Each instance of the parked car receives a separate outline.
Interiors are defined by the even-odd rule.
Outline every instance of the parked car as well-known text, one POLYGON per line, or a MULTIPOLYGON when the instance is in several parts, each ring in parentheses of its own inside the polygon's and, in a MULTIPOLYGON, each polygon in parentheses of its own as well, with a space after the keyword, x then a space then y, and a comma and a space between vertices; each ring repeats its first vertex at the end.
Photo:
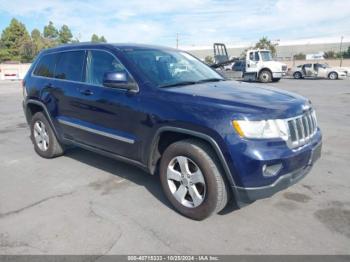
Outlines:
POLYGON ((300 65, 292 69, 292 74, 295 79, 299 79, 307 77, 318 78, 327 78, 333 80, 346 78, 348 71, 342 68, 332 67, 326 64, 314 63, 309 63, 307 64, 300 65))
POLYGON ((308 99, 285 91, 222 79, 217 72, 186 52, 164 47, 126 44, 74 44, 43 50, 34 61, 23 82, 23 108, 31 133, 31 137, 36 153, 45 158, 52 158, 62 155, 68 146, 78 146, 137 166, 151 174, 158 174, 165 195, 178 212, 193 219, 200 220, 220 211, 226 206, 230 198, 240 207, 259 199, 269 197, 275 193, 290 186, 305 177, 321 154, 322 136, 317 124, 315 111, 308 99))

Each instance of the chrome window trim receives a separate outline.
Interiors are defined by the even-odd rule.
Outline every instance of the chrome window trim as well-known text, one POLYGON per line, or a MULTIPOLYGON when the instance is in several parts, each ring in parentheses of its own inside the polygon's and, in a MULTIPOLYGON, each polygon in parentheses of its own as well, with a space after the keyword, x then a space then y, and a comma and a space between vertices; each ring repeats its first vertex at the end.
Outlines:
POLYGON ((93 128, 88 127, 67 121, 62 119, 58 119, 58 122, 65 125, 80 129, 85 131, 103 136, 117 140, 131 144, 134 144, 135 140, 134 139, 130 139, 122 136, 109 133, 103 131, 97 130, 93 128))
MULTIPOLYGON (((34 66, 32 70, 31 71, 31 77, 41 78, 45 79, 49 79, 67 82, 83 84, 110 89, 114 89, 119 90, 128 91, 127 89, 119 88, 114 88, 108 87, 101 85, 92 84, 87 82, 70 80, 57 78, 53 77, 48 77, 36 75, 34 73, 38 64, 42 58, 43 57, 48 55, 66 52, 77 51, 86 51, 84 52, 91 51, 102 51, 108 53, 113 56, 116 60, 122 64, 126 71, 131 77, 132 79, 135 83, 137 87, 137 90, 131 92, 139 92, 139 86, 137 82, 133 76, 125 66, 113 53, 109 51, 104 49, 92 48, 81 48, 79 49, 68 49, 56 51, 49 52, 44 54, 40 57, 40 60, 36 61, 34 66)), ((86 70, 86 61, 84 61, 84 70, 86 70)))

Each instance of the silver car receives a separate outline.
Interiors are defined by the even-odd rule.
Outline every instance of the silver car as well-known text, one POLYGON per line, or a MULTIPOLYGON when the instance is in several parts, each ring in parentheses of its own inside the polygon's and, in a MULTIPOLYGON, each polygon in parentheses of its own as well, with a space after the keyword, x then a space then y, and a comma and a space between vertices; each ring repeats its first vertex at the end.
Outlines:
POLYGON ((292 74, 295 79, 301 79, 306 77, 317 78, 327 78, 333 80, 346 78, 348 73, 347 70, 343 68, 331 67, 327 64, 313 63, 309 63, 301 65, 297 66, 292 69, 292 74))

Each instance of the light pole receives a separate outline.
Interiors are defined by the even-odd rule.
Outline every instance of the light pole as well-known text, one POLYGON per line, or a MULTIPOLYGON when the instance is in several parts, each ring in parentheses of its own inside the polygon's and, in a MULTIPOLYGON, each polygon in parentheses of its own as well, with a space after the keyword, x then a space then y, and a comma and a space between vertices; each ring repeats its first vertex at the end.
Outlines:
POLYGON ((342 65, 343 57, 342 50, 342 46, 343 38, 345 37, 341 36, 340 47, 340 68, 342 65))
POLYGON ((178 32, 176 35, 176 47, 178 50, 179 37, 178 32))

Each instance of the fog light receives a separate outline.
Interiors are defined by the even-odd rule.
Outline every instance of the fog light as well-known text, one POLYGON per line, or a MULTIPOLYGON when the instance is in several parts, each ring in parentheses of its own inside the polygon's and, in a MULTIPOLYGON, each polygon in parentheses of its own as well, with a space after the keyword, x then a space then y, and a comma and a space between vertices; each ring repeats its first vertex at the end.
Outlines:
POLYGON ((266 177, 271 177, 277 175, 280 170, 281 170, 282 166, 282 164, 278 164, 268 165, 264 164, 262 168, 263 174, 266 177))

